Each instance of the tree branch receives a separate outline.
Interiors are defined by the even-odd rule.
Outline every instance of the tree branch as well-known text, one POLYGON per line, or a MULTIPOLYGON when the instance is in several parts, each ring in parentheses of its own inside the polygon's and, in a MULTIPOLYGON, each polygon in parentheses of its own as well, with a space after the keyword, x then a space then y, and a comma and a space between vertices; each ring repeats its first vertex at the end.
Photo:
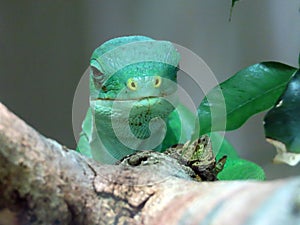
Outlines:
MULTIPOLYGON (((0 207, 6 215, 11 214, 14 224, 150 224, 217 224, 256 224, 264 222, 271 224, 300 224, 300 178, 263 182, 247 181, 217 182, 193 182, 186 170, 175 160, 163 154, 149 151, 145 160, 149 162, 139 166, 119 165, 102 165, 71 150, 50 139, 45 138, 12 113, 0 103, 0 207)), ((0 223, 5 224, 2 216, 0 223)))

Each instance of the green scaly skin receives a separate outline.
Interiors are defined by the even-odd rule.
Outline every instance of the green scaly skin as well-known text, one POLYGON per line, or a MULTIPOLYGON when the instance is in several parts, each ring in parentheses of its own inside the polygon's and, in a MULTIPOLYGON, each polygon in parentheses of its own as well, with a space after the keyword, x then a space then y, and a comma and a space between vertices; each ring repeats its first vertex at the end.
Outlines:
POLYGON ((163 151, 168 147, 179 142, 184 142, 190 139, 194 128, 194 115, 181 105, 177 103, 177 68, 180 58, 179 54, 171 43, 166 41, 156 41, 150 38, 142 36, 130 36, 112 39, 106 42, 96 49, 92 55, 90 63, 91 70, 90 75, 90 106, 83 124, 77 151, 102 163, 113 163, 127 155, 133 153, 137 150, 150 150, 163 151))

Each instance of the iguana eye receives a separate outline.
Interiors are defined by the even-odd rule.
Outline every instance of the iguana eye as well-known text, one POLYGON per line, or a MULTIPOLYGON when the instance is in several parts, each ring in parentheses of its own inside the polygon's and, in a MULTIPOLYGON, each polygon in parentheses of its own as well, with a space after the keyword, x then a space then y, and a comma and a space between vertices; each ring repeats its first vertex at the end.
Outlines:
POLYGON ((137 88, 138 86, 136 81, 133 80, 135 79, 129 78, 127 81, 127 86, 130 90, 134 91, 138 89, 137 88))
MULTIPOLYGON (((104 77, 103 73, 100 72, 96 67, 92 66, 91 67, 92 77, 94 84, 97 89, 102 88, 103 91, 103 87, 102 86, 104 82, 104 77)), ((106 92, 105 90, 104 92, 106 92)))
POLYGON ((92 66, 91 67, 92 73, 95 79, 96 77, 96 79, 102 76, 103 75, 96 67, 92 66))
POLYGON ((160 76, 155 76, 154 79, 154 87, 157 88, 161 86, 162 80, 160 76))

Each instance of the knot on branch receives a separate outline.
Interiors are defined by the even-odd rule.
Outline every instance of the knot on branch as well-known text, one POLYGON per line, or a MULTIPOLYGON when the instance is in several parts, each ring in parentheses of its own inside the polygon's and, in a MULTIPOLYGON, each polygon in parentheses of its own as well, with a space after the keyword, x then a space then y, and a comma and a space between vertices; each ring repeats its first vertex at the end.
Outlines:
POLYGON ((217 162, 213 152, 210 138, 206 135, 204 135, 194 141, 189 141, 184 144, 180 144, 173 146, 163 153, 156 152, 152 151, 143 151, 132 154, 125 157, 119 162, 117 164, 130 167, 134 167, 147 166, 156 164, 157 168, 162 174, 166 174, 187 179, 186 176, 187 175, 194 180, 199 181, 214 181, 218 180, 216 175, 221 172, 226 162, 226 156, 224 156, 217 162), (176 168, 171 168, 167 165, 176 165, 176 168))

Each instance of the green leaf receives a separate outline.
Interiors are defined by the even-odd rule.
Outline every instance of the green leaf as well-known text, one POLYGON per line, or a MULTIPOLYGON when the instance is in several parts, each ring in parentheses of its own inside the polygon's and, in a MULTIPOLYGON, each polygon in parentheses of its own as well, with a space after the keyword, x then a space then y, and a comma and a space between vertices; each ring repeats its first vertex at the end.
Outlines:
POLYGON ((256 164, 252 162, 246 160, 240 159, 232 159, 228 158, 223 169, 217 176, 219 180, 247 180, 251 179, 260 180, 265 180, 265 174, 262 168, 260 167, 256 164))
POLYGON ((201 103, 198 109, 198 113, 200 124, 200 135, 213 131, 228 130, 232 130, 241 126, 248 118, 257 113, 265 110, 273 106, 278 98, 282 93, 288 81, 296 69, 284 64, 276 62, 265 62, 263 63, 255 64, 240 71, 227 80, 211 90, 201 103))
POLYGON ((275 157, 275 161, 279 162, 283 162, 292 165, 296 165, 300 160, 300 69, 294 75, 288 84, 282 96, 278 99, 277 103, 266 115, 264 119, 264 123, 265 135, 268 141, 275 145, 278 151, 278 155, 275 157))

